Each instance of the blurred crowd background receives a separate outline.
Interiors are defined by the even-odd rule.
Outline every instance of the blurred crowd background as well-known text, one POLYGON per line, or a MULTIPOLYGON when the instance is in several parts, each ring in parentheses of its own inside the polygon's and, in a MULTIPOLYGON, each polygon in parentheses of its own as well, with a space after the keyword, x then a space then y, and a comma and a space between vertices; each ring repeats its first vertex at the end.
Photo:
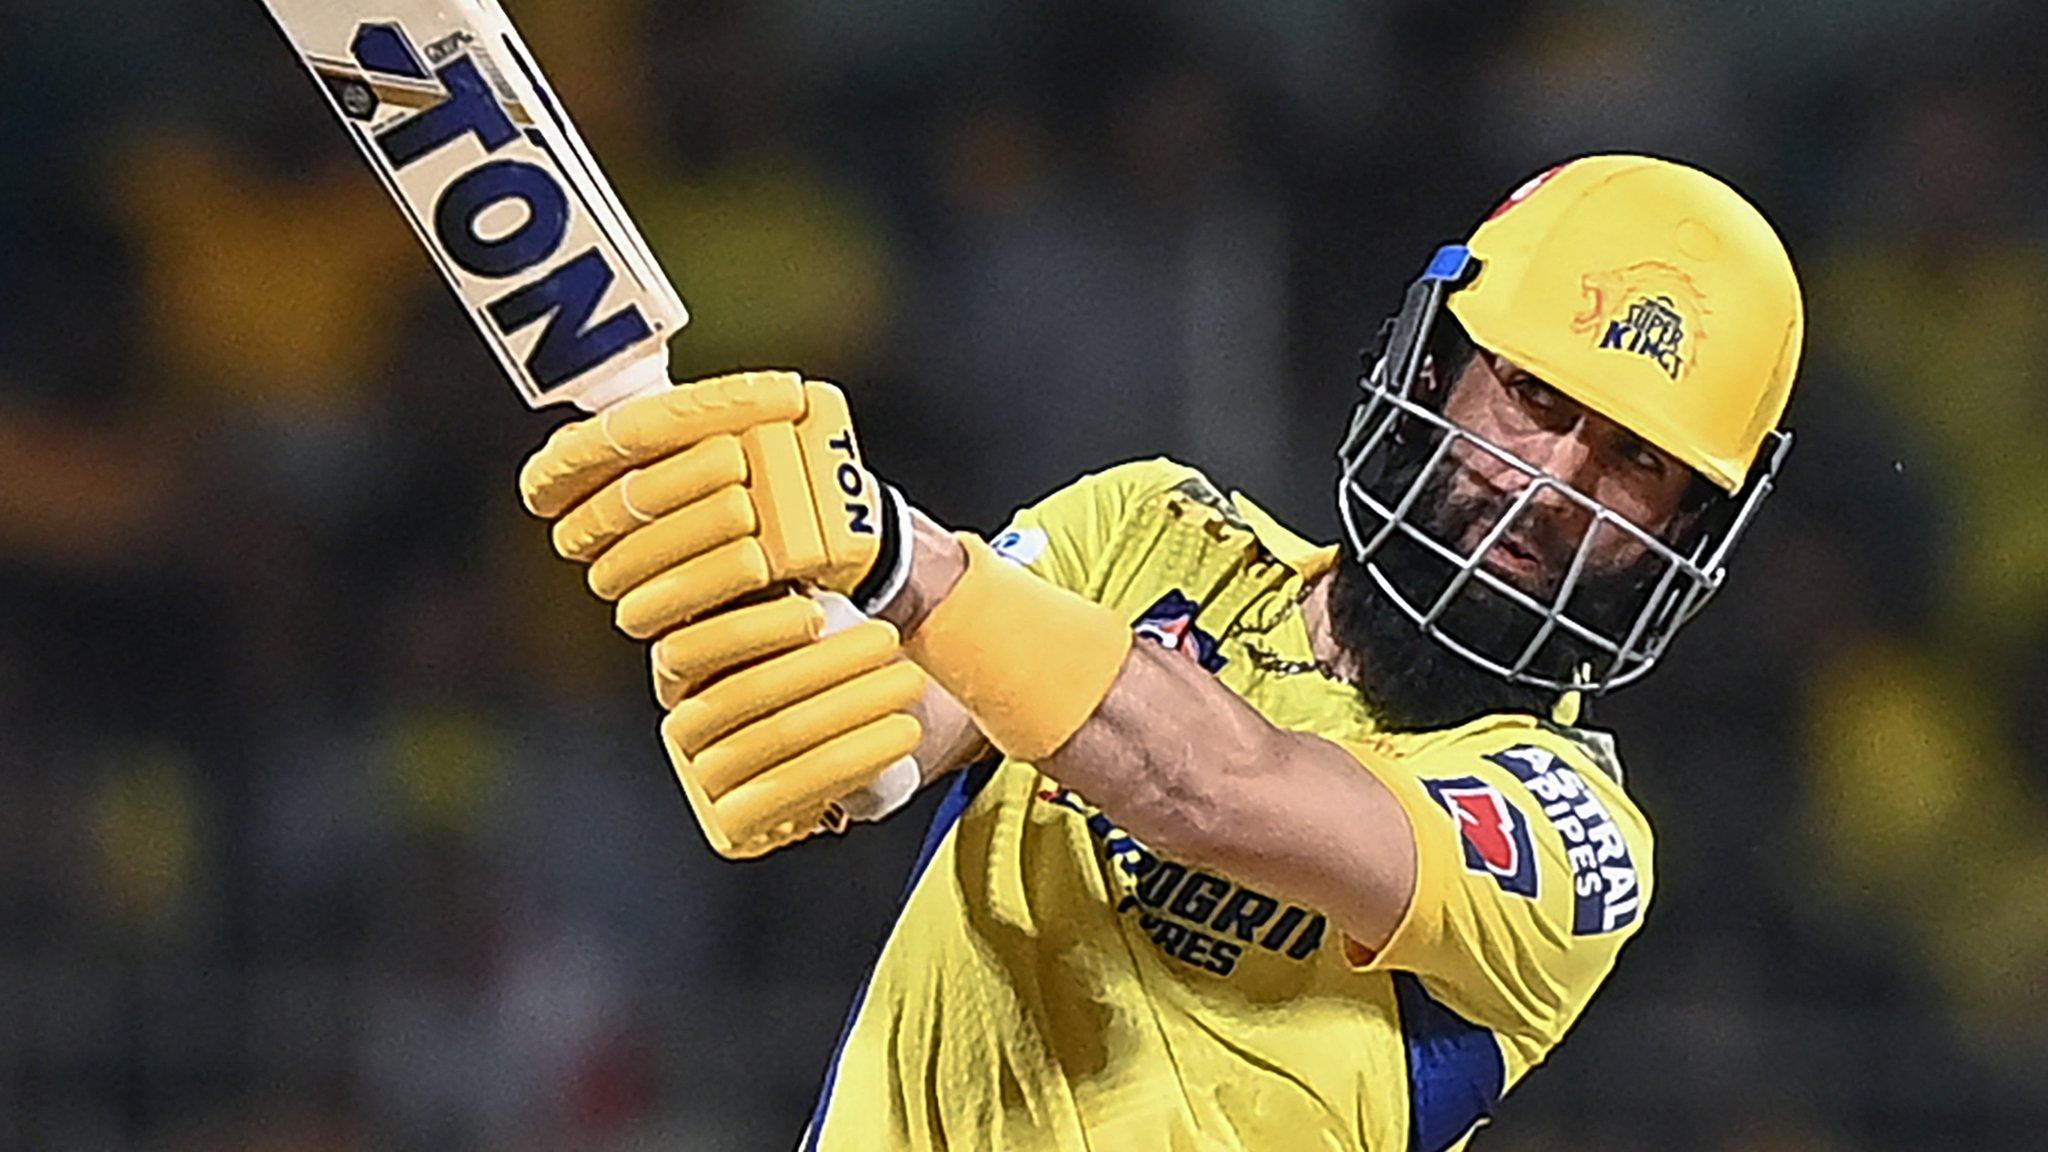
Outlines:
MULTIPOLYGON (((1643 149, 1700 162, 1749 192, 1781 225, 1807 280, 1811 331, 1789 476, 1723 596, 1653 680, 1602 705, 1660 833, 1660 904, 1584 1024, 1476 1142, 1478 1150, 1773 1152, 2048 1147, 2048 196, 2048 8, 2021 0, 1554 0, 508 0, 694 310, 677 372, 795 364, 848 385, 877 467, 942 517, 981 528, 1084 471, 1138 455, 1178 455, 1330 539, 1332 457, 1362 348, 1436 245, 1460 236, 1524 176, 1574 152, 1643 149)), ((888 925, 921 825, 920 813, 740 868, 702 846, 659 749, 641 658, 516 506, 515 466, 555 419, 524 411, 254 0, 0 0, 0 897, 0 1149, 180 1152, 787 1148, 795 1142, 842 1014, 888 925)))

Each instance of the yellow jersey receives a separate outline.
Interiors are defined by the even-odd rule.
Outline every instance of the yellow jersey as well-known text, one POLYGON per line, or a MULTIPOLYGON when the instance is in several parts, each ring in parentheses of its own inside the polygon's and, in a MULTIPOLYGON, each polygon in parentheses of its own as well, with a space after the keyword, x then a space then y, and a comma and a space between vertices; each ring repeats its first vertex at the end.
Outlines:
POLYGON ((1447 732, 1379 733, 1355 690, 1319 671, 1300 609, 1305 589, 1337 556, 1291 534, 1239 495, 1226 500, 1196 470, 1162 460, 1129 464, 1086 478, 1020 513, 995 548, 1043 577, 1128 615, 1138 635, 1196 661, 1278 726, 1315 733, 1347 747, 1401 799, 1419 840, 1418 892, 1390 942, 1375 956, 1346 939, 1318 912, 1150 850, 1106 814, 1027 763, 1005 760, 967 768, 953 781, 919 857, 902 912, 843 1032, 803 1147, 831 1152, 965 1149, 1040 1152, 1312 1149, 1435 1152, 1461 1148, 1506 1092, 1562 1039, 1641 922, 1651 889, 1651 838, 1602 735, 1504 713, 1447 732))

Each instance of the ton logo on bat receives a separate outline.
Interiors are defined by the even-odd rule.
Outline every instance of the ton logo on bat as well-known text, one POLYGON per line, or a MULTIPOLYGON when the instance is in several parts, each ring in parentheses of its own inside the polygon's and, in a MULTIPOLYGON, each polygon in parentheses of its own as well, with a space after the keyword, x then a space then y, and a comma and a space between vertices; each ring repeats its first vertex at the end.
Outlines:
MULTIPOLYGON (((464 139, 474 138, 484 147, 484 159, 461 172, 441 190, 429 223, 442 251, 462 270, 481 279, 512 282, 545 267, 545 275, 510 290, 485 308, 491 323, 506 337, 540 321, 546 323, 525 364, 542 388, 552 388, 608 362, 653 334, 640 309, 629 304, 602 321, 593 322, 597 309, 618 276, 597 246, 563 259, 575 198, 547 166, 500 154, 525 136, 472 56, 463 51, 432 70, 446 98, 375 135, 375 145, 397 173, 464 139), (479 222, 492 210, 514 202, 524 208, 524 221, 500 236, 485 236, 479 222)), ((402 31, 393 24, 364 24, 356 31, 351 54, 365 71, 416 81, 428 81, 427 67, 402 31)), ((535 147, 547 147, 539 133, 531 134, 535 147)))

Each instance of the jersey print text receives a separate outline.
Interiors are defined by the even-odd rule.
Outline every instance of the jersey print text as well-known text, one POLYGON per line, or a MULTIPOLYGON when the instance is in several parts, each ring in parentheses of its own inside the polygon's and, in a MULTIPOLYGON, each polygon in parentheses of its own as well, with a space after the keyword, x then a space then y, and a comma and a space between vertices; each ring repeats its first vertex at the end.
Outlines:
POLYGON ((1263 950, 1299 963, 1317 952, 1327 934, 1327 918, 1304 907, 1288 904, 1222 877, 1158 856, 1069 789, 1055 788, 1039 792, 1039 799, 1079 814, 1106 857, 1114 881, 1125 890, 1115 906, 1120 914, 1134 916, 1138 927, 1166 957, 1225 978, 1233 974, 1248 949, 1263 950))
POLYGON ((1614 932, 1632 925, 1640 916, 1641 898, 1637 870, 1627 843, 1611 813, 1576 770, 1551 751, 1532 746, 1523 746, 1490 755, 1487 759, 1517 776, 1529 789, 1560 834, 1573 875, 1575 901, 1573 934, 1583 936, 1614 932))

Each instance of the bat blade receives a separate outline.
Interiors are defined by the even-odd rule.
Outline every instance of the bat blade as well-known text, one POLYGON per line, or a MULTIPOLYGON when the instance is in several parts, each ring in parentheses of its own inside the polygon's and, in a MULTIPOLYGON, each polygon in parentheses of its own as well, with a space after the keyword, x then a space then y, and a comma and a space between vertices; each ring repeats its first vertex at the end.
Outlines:
POLYGON ((534 407, 571 402, 588 411, 667 383, 667 341, 689 321, 686 309, 591 155, 497 0, 262 0, 413 228, 524 398, 534 407))

